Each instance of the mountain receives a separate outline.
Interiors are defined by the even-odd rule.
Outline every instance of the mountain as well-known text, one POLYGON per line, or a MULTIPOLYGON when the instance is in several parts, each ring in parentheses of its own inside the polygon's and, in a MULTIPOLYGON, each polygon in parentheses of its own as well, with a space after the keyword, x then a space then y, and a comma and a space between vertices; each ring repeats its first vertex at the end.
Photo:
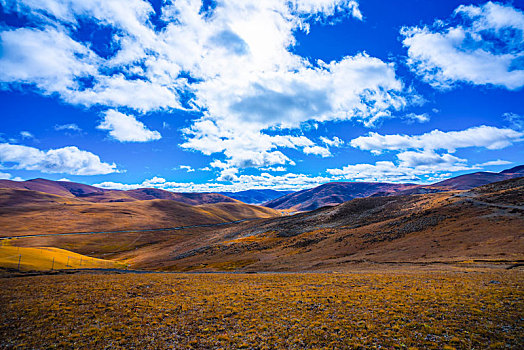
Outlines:
POLYGON ((250 204, 261 204, 283 196, 294 192, 292 191, 279 191, 268 189, 258 189, 256 190, 250 190, 235 192, 218 192, 219 194, 250 204))
POLYGON ((0 192, 0 226, 2 230, 0 236, 13 236, 37 234, 103 231, 150 229, 194 225, 222 223, 250 218, 266 218, 281 215, 276 211, 268 208, 251 205, 232 200, 230 202, 210 203, 199 205, 192 205, 168 199, 136 200, 128 202, 103 202, 95 203, 86 201, 82 198, 67 196, 60 196, 52 194, 24 189, 2 188, 0 192))
POLYGON ((160 189, 146 188, 124 191, 119 190, 103 189, 88 185, 78 183, 63 181, 54 181, 40 178, 21 182, 8 180, 0 180, 0 188, 23 189, 51 194, 69 198, 75 198, 83 201, 95 203, 112 202, 129 202, 139 200, 151 200, 160 199, 171 200, 191 205, 227 202, 236 202, 236 200, 220 194, 212 193, 176 193, 160 189))
POLYGON ((504 170, 498 173, 488 172, 476 172, 455 177, 433 184, 433 186, 442 187, 451 190, 466 190, 491 183, 513 178, 524 177, 524 164, 510 169, 504 170))
POLYGON ((325 206, 339 204, 351 199, 375 196, 390 196, 434 193, 455 190, 467 190, 480 186, 495 182, 524 176, 524 164, 498 173, 486 172, 478 172, 455 177, 429 185, 400 184, 361 182, 338 182, 325 184, 314 188, 295 192, 267 202, 261 205, 280 210, 287 209, 298 211, 302 211, 313 210, 325 206))
POLYGON ((214 271, 219 270, 260 271, 348 271, 363 266, 405 266, 412 264, 452 268, 476 265, 503 264, 510 266, 524 259, 524 177, 495 183, 467 191, 455 191, 403 196, 373 197, 355 199, 333 207, 325 207, 312 211, 293 215, 247 222, 201 234, 181 244, 177 241, 163 242, 164 250, 137 250, 130 253, 122 253, 120 259, 127 259, 137 267, 176 271, 214 271))
POLYGON ((399 191, 415 187, 417 185, 407 184, 375 183, 362 182, 335 182, 321 185, 317 187, 292 193, 265 203, 263 205, 270 208, 279 209, 291 209, 297 211, 302 211, 313 210, 323 206, 336 205, 355 198, 367 197, 379 193, 382 195, 390 194, 399 191))

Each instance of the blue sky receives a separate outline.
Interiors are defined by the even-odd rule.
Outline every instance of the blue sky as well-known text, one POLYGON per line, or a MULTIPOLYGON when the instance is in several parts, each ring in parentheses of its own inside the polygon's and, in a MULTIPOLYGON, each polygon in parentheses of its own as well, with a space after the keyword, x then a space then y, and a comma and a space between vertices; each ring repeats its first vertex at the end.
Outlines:
POLYGON ((312 0, 223 1, 69 0, 0 0, 0 96, 2 124, 0 130, 0 178, 19 180, 40 177, 68 180, 112 188, 156 187, 176 191, 232 191, 254 188, 297 190, 332 181, 375 181, 427 183, 473 171, 498 171, 523 163, 524 117, 524 6, 523 1, 312 0))

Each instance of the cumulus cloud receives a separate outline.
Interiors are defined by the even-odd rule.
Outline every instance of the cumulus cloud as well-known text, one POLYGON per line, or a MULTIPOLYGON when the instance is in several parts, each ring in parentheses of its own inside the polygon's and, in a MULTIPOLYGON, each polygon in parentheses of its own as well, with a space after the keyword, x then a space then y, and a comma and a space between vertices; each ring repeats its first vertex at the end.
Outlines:
POLYGON ((194 172, 195 170, 195 169, 188 165, 181 165, 180 164, 179 169, 185 170, 187 172, 194 172))
POLYGON ((283 175, 274 176, 268 173, 263 173, 259 175, 243 175, 237 176, 232 173, 233 177, 229 181, 232 183, 222 183, 216 182, 212 183, 196 184, 191 182, 187 183, 171 182, 164 179, 155 177, 136 184, 125 184, 114 182, 105 182, 93 185, 102 188, 126 190, 148 187, 153 187, 175 192, 233 192, 251 189, 265 189, 269 188, 277 190, 290 190, 294 191, 314 187, 330 181, 331 177, 313 176, 303 174, 287 173, 283 175))
POLYGON ((331 152, 327 148, 319 146, 314 146, 310 147, 306 147, 302 150, 305 154, 309 154, 318 155, 322 157, 328 157, 332 156, 331 152))
MULTIPOLYGON (((280 148, 290 148, 300 150, 307 154, 329 156, 329 149, 292 135, 290 129, 300 128, 304 123, 353 119, 370 126, 402 109, 411 102, 413 94, 396 75, 394 65, 362 53, 331 62, 311 61, 293 53, 296 31, 307 31, 309 23, 317 20, 328 25, 334 15, 345 15, 361 21, 363 17, 355 0, 271 0, 252 2, 241 0, 221 0, 207 10, 201 1, 185 0, 163 3, 160 17, 152 20, 156 10, 145 0, 44 1, 20 0, 16 6, 6 6, 6 11, 21 11, 31 22, 31 27, 5 30, 1 35, 4 54, 0 59, 0 79, 9 85, 30 84, 43 94, 59 94, 66 102, 88 106, 98 104, 107 109, 124 107, 142 113, 162 109, 183 109, 201 112, 202 117, 183 130, 186 140, 181 147, 208 155, 215 154, 231 167, 263 167, 295 164, 280 148), (76 41, 74 33, 87 21, 110 32, 104 45, 113 49, 103 55, 95 43, 76 41), (269 135, 268 130, 279 130, 281 135, 269 135)), ((119 123, 126 123, 141 132, 120 134, 118 123, 107 119, 116 118, 111 109, 101 126, 123 141, 142 141, 160 138, 158 132, 148 130, 130 115, 118 117, 119 123)))
POLYGON ((108 130, 110 136, 116 140, 123 142, 146 142, 161 139, 161 134, 157 131, 151 131, 141 122, 137 120, 133 116, 121 113, 114 110, 109 110, 104 113, 104 119, 96 128, 103 130, 108 130))
POLYGON ((321 136, 320 139, 322 142, 328 146, 335 147, 341 147, 344 143, 344 141, 337 137, 336 136, 331 139, 321 136))
POLYGON ((405 123, 411 124, 415 122, 424 123, 429 121, 430 119, 429 115, 426 113, 418 114, 412 113, 410 113, 405 115, 401 118, 403 119, 407 122, 405 123))
POLYGON ((341 179, 357 181, 394 182, 430 182, 430 177, 441 172, 452 172, 476 169, 479 168, 467 166, 463 160, 449 155, 427 154, 411 152, 408 154, 399 154, 400 162, 386 161, 379 161, 374 164, 358 164, 348 165, 341 168, 327 169, 328 173, 341 179))
POLYGON ((421 135, 402 135, 398 134, 390 135, 382 135, 372 132, 367 136, 363 136, 353 139, 350 143, 352 147, 373 152, 378 154, 386 150, 404 150, 413 149, 436 150, 443 149, 453 153, 457 148, 474 147, 483 147, 491 150, 504 148, 523 140, 524 133, 506 128, 498 128, 484 125, 477 127, 472 127, 464 130, 444 132, 437 129, 421 135))
POLYGON ((443 132, 437 129, 421 135, 383 135, 376 133, 371 133, 367 136, 361 136, 350 141, 351 146, 365 151, 369 151, 377 155, 387 151, 396 152, 396 160, 378 161, 374 164, 352 164, 338 168, 328 169, 327 173, 344 179, 360 181, 384 181, 397 182, 410 181, 431 183, 453 172, 480 169, 485 166, 509 164, 502 160, 492 161, 474 165, 468 165, 468 160, 453 155, 456 149, 470 147, 481 147, 492 150, 504 148, 523 140, 524 133, 509 129, 504 129, 487 126, 480 126, 458 131, 443 132))
POLYGON ((412 71, 420 75, 423 80, 437 88, 452 88, 458 81, 478 85, 493 85, 503 87, 510 90, 515 90, 524 86, 524 13, 508 4, 488 2, 482 5, 459 6, 454 12, 452 18, 445 22, 438 20, 432 26, 418 27, 405 27, 400 31, 404 38, 402 43, 408 50, 408 64, 412 71))
POLYGON ((13 169, 36 170, 46 173, 63 173, 75 175, 93 175, 114 173, 117 172, 116 165, 102 162, 98 156, 90 152, 78 149, 77 147, 71 146, 43 151, 33 147, 3 143, 0 146, 0 164, 5 169, 13 169))

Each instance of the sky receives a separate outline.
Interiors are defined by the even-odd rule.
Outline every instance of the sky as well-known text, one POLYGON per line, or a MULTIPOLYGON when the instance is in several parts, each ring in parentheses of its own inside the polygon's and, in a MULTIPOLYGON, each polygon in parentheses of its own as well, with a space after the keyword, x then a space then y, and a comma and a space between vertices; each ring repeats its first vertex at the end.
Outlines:
POLYGON ((0 178, 18 181, 41 177, 85 183, 105 188, 125 189, 153 187, 182 192, 235 191, 254 189, 298 190, 333 181, 364 181, 426 184, 473 171, 499 171, 524 163, 524 1, 330 0, 173 0, 0 0, 0 178))

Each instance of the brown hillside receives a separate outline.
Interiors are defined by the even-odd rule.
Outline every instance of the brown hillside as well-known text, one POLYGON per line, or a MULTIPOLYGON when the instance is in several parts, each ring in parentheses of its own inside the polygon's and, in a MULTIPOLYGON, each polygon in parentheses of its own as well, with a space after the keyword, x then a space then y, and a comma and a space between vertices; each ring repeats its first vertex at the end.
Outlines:
POLYGON ((59 233, 160 228, 204 224, 218 223, 249 218, 269 217, 279 215, 276 211, 239 202, 230 203, 208 204, 204 206, 193 206, 171 200, 154 200, 126 202, 96 203, 89 203, 76 198, 62 197, 34 191, 14 189, 0 189, 0 226, 2 230, 0 236, 13 236, 50 233, 59 233), (224 213, 224 204, 228 204, 227 213, 224 213))
POLYGON ((336 182, 326 184, 310 189, 292 193, 268 202, 262 205, 270 208, 279 209, 291 209, 297 211, 302 211, 313 210, 325 206, 333 206, 355 198, 359 198, 371 196, 378 193, 384 195, 411 188, 417 185, 405 184, 377 183, 359 182, 336 182))
POLYGON ((462 266, 477 263, 513 263, 524 260, 524 208, 522 202, 524 187, 524 179, 521 178, 469 191, 403 196, 362 198, 353 200, 337 206, 291 216, 248 222, 194 236, 191 241, 186 240, 164 242, 159 249, 149 248, 133 252, 133 257, 122 253, 121 258, 129 257, 136 267, 175 270, 221 270, 268 271, 345 270, 356 264, 454 264, 462 266))
POLYGON ((71 198, 76 198, 83 201, 95 203, 112 202, 129 202, 139 200, 151 200, 160 199, 171 200, 191 205, 196 205, 209 203, 236 202, 236 200, 220 194, 212 193, 176 193, 160 189, 148 188, 143 188, 125 191, 117 190, 103 189, 88 185, 78 183, 63 181, 55 181, 43 179, 32 179, 34 180, 22 181, 0 180, 0 188, 21 189, 35 191, 71 198))

